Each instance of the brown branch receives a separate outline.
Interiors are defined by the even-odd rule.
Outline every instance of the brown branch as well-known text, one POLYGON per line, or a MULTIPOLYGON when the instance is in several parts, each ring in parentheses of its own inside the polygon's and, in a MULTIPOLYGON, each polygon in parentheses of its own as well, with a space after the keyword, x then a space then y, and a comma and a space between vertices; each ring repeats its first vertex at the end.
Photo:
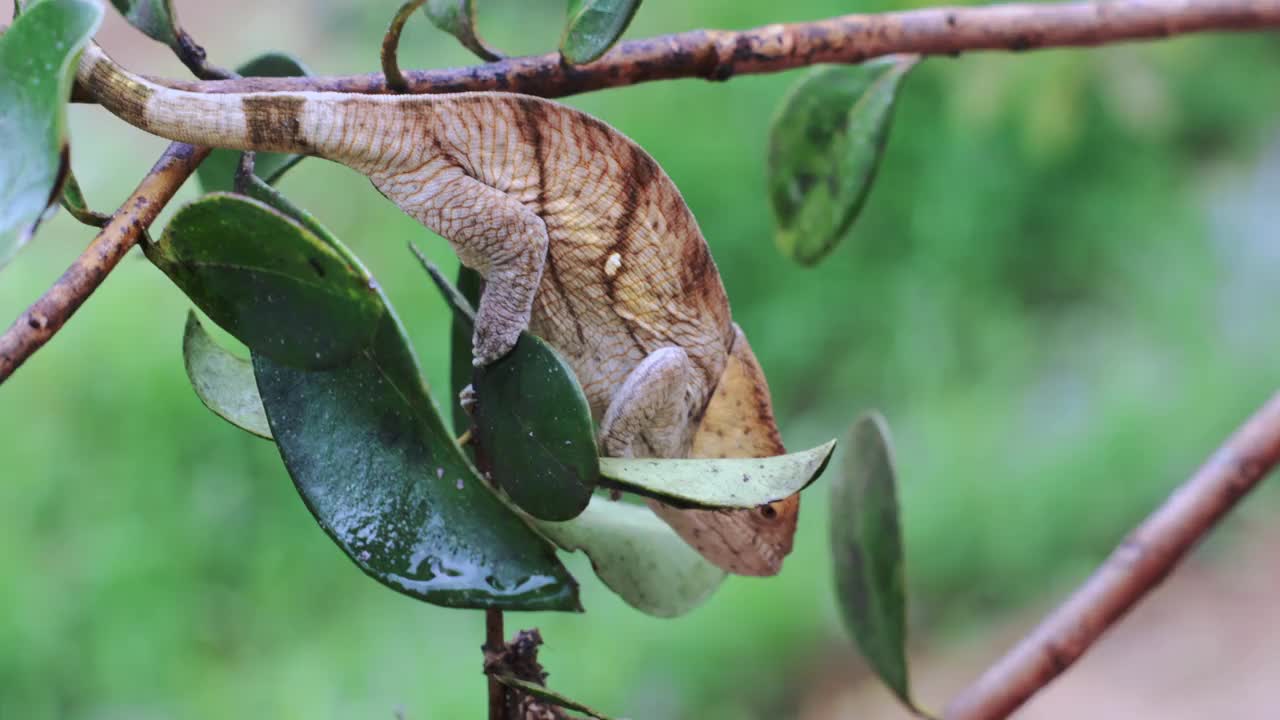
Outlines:
POLYGON ((0 337, 0 383, 4 382, 12 373, 59 330, 134 245, 181 185, 208 154, 208 150, 174 142, 165 152, 136 189, 82 254, 41 298, 28 308, 0 337))
MULTIPOLYGON (((502 653, 506 645, 503 612, 497 609, 485 609, 486 640, 482 649, 485 657, 486 672, 490 663, 490 659, 502 653)), ((487 674, 488 690, 488 720, 508 720, 508 689, 491 674, 487 674)))
MULTIPOLYGON (((621 43, 596 62, 581 66, 566 66, 558 53, 509 59, 472 67, 404 72, 409 93, 435 93, 494 90, 555 97, 658 80, 694 77, 720 81, 736 75, 770 73, 821 63, 854 63, 889 54, 953 55, 976 50, 1018 51, 1041 48, 1097 45, 1207 31, 1241 31, 1280 27, 1280 0, 1109 0, 1102 2, 994 5, 985 7, 947 7, 864 15, 848 15, 816 22, 771 25, 744 31, 700 30, 621 43)), ((155 80, 182 89, 203 92, 322 91, 361 93, 391 93, 382 72, 360 75, 294 78, 255 78, 209 82, 155 80)))
POLYGON ((1169 574, 1179 561, 1280 461, 1280 393, 1276 394, 1224 443, 1211 458, 1130 535, 1072 596, 949 705, 945 720, 993 720, 1006 717, 1075 662, 1110 627, 1169 574))

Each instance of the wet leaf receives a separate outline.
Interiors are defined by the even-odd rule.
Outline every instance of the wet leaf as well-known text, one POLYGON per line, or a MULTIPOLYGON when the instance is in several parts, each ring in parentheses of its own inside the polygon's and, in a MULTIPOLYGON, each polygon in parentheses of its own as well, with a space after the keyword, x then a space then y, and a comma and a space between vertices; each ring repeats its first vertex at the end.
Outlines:
POLYGON ((561 54, 569 64, 585 64, 597 59, 618 41, 633 18, 640 4, 640 0, 569 0, 567 21, 560 45, 561 54))
POLYGON ((610 500, 597 494, 579 516, 567 522, 536 522, 537 529, 566 551, 582 551, 588 556, 595 572, 602 582, 632 607, 656 617, 677 617, 699 606, 714 593, 725 576, 724 572, 703 558, 646 507, 610 500))
POLYGON ((523 332, 510 354, 474 372, 474 384, 478 404, 475 409, 475 441, 486 457, 492 480, 526 513, 541 520, 569 520, 585 510, 599 478, 600 470, 593 424, 587 400, 570 366, 544 340, 523 332))
POLYGON ((864 205, 871 188, 888 139, 896 96, 901 80, 918 59, 914 56, 893 56, 852 66, 824 66, 811 71, 791 90, 773 124, 770 135, 768 181, 776 222, 776 241, 783 253, 802 264, 813 265, 827 255, 849 230, 864 205))
MULTIPOLYGON (((202 189, 207 192, 236 190, 235 177, 242 153, 234 150, 216 149, 198 166, 197 173, 202 189)), ((273 52, 259 56, 236 70, 245 77, 283 77, 308 76, 312 74, 299 59, 284 53, 273 52)), ((276 182, 285 172, 303 159, 303 155, 259 152, 255 156, 254 174, 270 183, 276 182)))
POLYGON ((45 0, 29 5, 0 37, 0 149, 0 249, 0 268, 31 238, 38 224, 55 209, 68 168, 69 153, 66 136, 66 107, 73 83, 76 58, 102 21, 102 7, 90 0, 45 0))
POLYGON ((836 443, 832 441, 805 451, 764 458, 674 459, 600 458, 600 471, 608 486, 654 498, 679 507, 734 508, 755 507, 791 496, 807 487, 823 473, 836 443))
POLYGON ((129 23, 149 37, 172 47, 177 47, 176 16, 170 0, 110 0, 116 9, 124 16, 129 23))
POLYGON ((444 425, 424 383, 399 321, 387 306, 372 345, 342 367, 326 370, 303 370, 280 365, 261 355, 254 354, 255 373, 274 437, 297 488, 321 526, 364 572, 399 592, 442 606, 523 610, 579 610, 576 584, 556 558, 553 548, 506 507, 479 479, 444 425))
POLYGON ((508 687, 528 694, 543 701, 580 713, 597 720, 611 720, 609 717, 594 710, 589 707, 562 694, 551 690, 546 687, 506 674, 496 674, 492 676, 508 687))
POLYGON ((452 35, 466 48, 485 61, 494 61, 502 58, 503 54, 488 46, 479 36, 476 29, 476 10, 474 0, 427 0, 424 11, 436 27, 452 35))
POLYGON ((862 416, 853 426, 841 474, 832 484, 831 509, 831 537, 837 598, 845 622, 867 661, 886 684, 904 703, 915 709, 910 693, 906 653, 906 604, 904 584, 903 550, 896 492, 896 476, 887 426, 879 414, 862 416))
POLYGON ((183 207, 172 219, 159 242, 145 248, 147 255, 213 320, 254 351, 291 366, 319 368, 341 364, 369 346, 385 312, 373 280, 358 262, 296 221, 258 201, 242 196, 215 192, 183 207))
POLYGON ((183 353, 186 372, 198 397, 211 411, 236 427, 268 440, 272 437, 250 362, 234 355, 216 343, 199 321, 194 312, 189 312, 183 339, 183 353))

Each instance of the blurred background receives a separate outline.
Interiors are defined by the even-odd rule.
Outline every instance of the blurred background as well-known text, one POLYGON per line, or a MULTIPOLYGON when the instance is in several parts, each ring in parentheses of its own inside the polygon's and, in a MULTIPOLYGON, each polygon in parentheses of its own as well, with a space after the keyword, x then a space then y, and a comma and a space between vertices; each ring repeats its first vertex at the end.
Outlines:
MULTIPOLYGON (((1278 385, 1280 284, 1280 35, 1206 36, 1091 50, 978 55, 927 60, 906 80, 880 177, 863 216, 843 245, 817 269, 796 268, 775 252, 765 186, 765 146, 772 111, 800 73, 650 84, 568 99, 626 132, 657 157, 684 193, 711 245, 734 307, 769 377, 784 437, 796 449, 842 434, 860 410, 879 407, 893 425, 899 452, 918 696, 938 708, 1080 579, 1278 385)), ((189 301, 135 252, 52 342, 0 389, 0 718, 480 718, 482 615, 423 605, 369 581, 326 539, 296 495, 273 446, 234 429, 203 409, 184 376, 179 345, 189 301)), ((622 605, 575 556, 586 615, 509 615, 508 628, 541 627, 551 686, 616 715, 637 718, 903 717, 853 653, 833 607, 824 487, 809 491, 794 554, 775 580, 731 579, 707 605, 679 620, 653 620, 622 605)), ((1169 584, 1020 717, 1274 717, 1280 661, 1280 533, 1268 519, 1278 500, 1266 489, 1245 504, 1169 584)), ((444 242, 403 216, 350 170, 309 159, 280 186, 356 249, 397 303, 435 388, 447 388, 448 312, 405 248, 413 240, 449 269, 457 265, 444 242)), ((292 51, 320 74, 375 71, 382 32, 399 2, 177 0, 178 15, 218 64, 234 66, 265 50, 292 51)), ((109 211, 122 201, 165 146, 91 106, 71 110, 74 167, 92 206, 109 211)), ((627 36, 639 37, 704 27, 732 28, 926 4, 915 0, 689 2, 646 0, 627 36)), ((0 277, 0 319, 6 324, 56 278, 94 234, 61 214, 0 277)), ((563 0, 479 2, 483 35, 511 53, 543 52, 557 43, 563 0)), ((176 60, 112 15, 100 36, 106 49, 135 71, 185 77, 176 60)), ((402 67, 468 65, 472 58, 419 16, 402 42, 402 67)))

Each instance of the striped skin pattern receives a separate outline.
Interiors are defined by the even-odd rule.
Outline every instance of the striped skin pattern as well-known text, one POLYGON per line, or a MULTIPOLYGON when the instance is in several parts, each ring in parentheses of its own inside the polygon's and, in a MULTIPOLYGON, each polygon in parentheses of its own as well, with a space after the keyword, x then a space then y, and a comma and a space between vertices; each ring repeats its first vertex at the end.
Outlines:
MULTIPOLYGON (((674 183, 644 150, 607 124, 572 108, 534 97, 492 92, 405 96, 377 96, 319 93, 201 94, 161 87, 123 70, 92 43, 82 57, 77 80, 106 108, 134 126, 171 140, 230 149, 300 153, 340 162, 367 176, 378 190, 414 218, 449 241, 462 263, 480 272, 487 282, 478 309, 474 341, 476 365, 487 364, 509 352, 520 332, 527 328, 553 345, 571 365, 601 426, 601 450, 609 455, 647 457, 750 457, 783 454, 764 378, 744 336, 731 320, 728 300, 704 238, 674 183)), ((733 511, 678 510, 652 502, 655 511, 704 556, 730 573, 774 575, 790 550, 798 512, 798 496, 759 508, 733 511)))

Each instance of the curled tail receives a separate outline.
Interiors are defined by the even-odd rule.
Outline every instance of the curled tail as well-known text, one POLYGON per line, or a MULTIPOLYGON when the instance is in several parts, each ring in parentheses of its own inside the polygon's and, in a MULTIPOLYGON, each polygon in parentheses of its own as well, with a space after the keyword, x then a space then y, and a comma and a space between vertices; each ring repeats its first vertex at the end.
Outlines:
MULTIPOLYGON (((650 501, 651 508, 688 543, 714 564, 734 574, 757 576, 775 575, 780 571, 784 558, 790 553, 799 513, 799 495, 794 495, 767 505, 743 510, 681 510, 650 501)), ((741 329, 735 325, 735 337, 728 362, 695 435, 690 458, 765 457, 784 454, 785 450, 774 419, 768 387, 763 373, 741 329)))
POLYGON ((358 168, 377 153, 381 133, 355 132, 350 124, 353 119, 377 128, 389 127, 383 118, 369 116, 384 107, 387 115, 396 113, 387 98, 358 97, 334 93, 274 93, 218 94, 185 92, 153 83, 122 68, 108 57, 96 43, 90 43, 83 53, 77 73, 77 81, 105 108, 131 125, 161 137, 190 144, 233 149, 282 152, 320 156, 358 168), (352 104, 358 104, 362 118, 357 118, 352 104))

